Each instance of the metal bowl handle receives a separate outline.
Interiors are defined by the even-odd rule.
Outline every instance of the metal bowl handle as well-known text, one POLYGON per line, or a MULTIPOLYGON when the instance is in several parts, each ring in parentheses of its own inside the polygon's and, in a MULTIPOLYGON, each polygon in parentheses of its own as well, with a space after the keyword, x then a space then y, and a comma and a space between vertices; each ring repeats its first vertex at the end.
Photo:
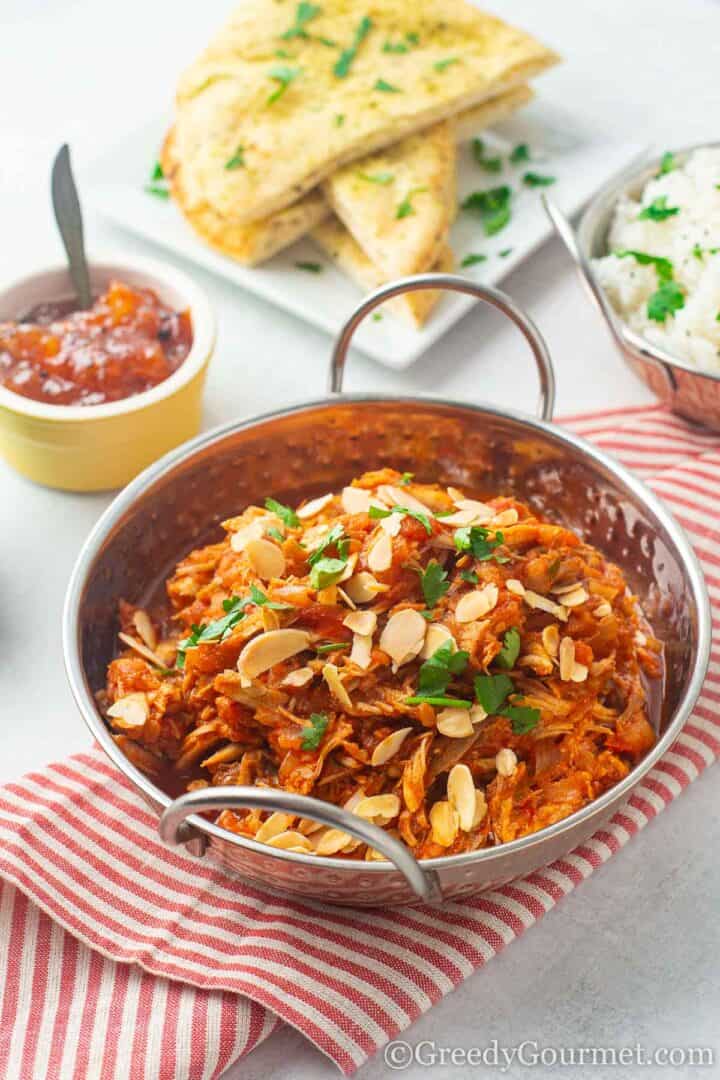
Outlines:
MULTIPOLYGON (((429 903, 443 900, 437 872, 424 870, 406 846, 376 825, 333 804, 310 797, 269 788, 260 788, 249 786, 227 786, 196 790, 178 797, 166 808, 159 821, 159 832, 162 839, 169 844, 194 843, 201 835, 186 819, 190 815, 204 811, 245 808, 286 813, 311 819, 331 828, 337 828, 364 842, 385 856, 404 877, 412 890, 421 901, 429 903)), ((279 854, 283 849, 267 848, 279 854)))
POLYGON ((439 273, 427 273, 403 278, 378 288, 359 304, 341 329, 332 352, 329 380, 330 393, 341 393, 348 349, 355 331, 367 314, 380 304, 403 293, 426 289, 445 289, 470 295, 498 309, 512 321, 524 335, 534 355, 540 383, 538 414, 542 419, 548 421, 552 419, 555 402, 555 373, 547 345, 534 322, 508 295, 497 289, 475 283, 459 275, 439 273))

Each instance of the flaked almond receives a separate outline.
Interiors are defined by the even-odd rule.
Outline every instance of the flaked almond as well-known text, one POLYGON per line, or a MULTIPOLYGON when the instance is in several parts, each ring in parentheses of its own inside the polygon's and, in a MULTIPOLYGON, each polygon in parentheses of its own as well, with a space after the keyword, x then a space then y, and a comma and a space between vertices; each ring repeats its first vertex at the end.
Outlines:
POLYGON ((365 861, 388 861, 386 856, 379 852, 375 849, 368 847, 365 854, 365 861))
POLYGON ((487 718, 488 714, 482 706, 478 704, 479 705, 473 705, 469 711, 471 724, 474 725, 481 722, 487 718))
POLYGON ((589 599, 589 595, 584 587, 580 586, 572 591, 562 594, 560 598, 563 606, 566 608, 572 608, 580 606, 589 599))
POLYGON ((250 678, 254 678, 281 662, 308 648, 310 637, 308 633, 299 629, 285 628, 265 632, 251 639, 244 647, 240 653, 237 664, 238 671, 250 678))
POLYGON ((325 828, 323 832, 315 835, 313 846, 315 853, 319 855, 330 855, 335 854, 345 849, 347 845, 353 841, 353 837, 341 830, 334 828, 325 828))
POLYGON ((397 506, 432 516, 432 511, 423 503, 408 492, 406 488, 402 488, 391 485, 380 485, 377 490, 379 498, 390 507, 397 506))
POLYGON ((380 648, 390 656, 396 667, 413 659, 417 656, 423 647, 427 625, 421 614, 413 609, 405 609, 392 615, 386 624, 381 635, 379 642, 380 648))
POLYGON ((452 643, 452 651, 456 651, 456 642, 448 628, 440 623, 430 623, 427 627, 426 634, 422 650, 419 655, 421 659, 428 659, 441 647, 449 641, 452 643))
POLYGON ((647 646, 647 636, 641 631, 639 630, 634 633, 634 641, 637 646, 641 648, 647 646))
POLYGON ((379 524, 380 527, 388 536, 393 537, 397 536, 400 531, 402 524, 402 519, 400 515, 396 513, 392 513, 385 517, 380 519, 379 524))
POLYGON ((470 710, 457 707, 444 708, 438 713, 436 722, 437 730, 442 734, 450 738, 463 738, 473 734, 473 729, 470 710))
POLYGON ((559 670, 561 681, 570 681, 575 663, 575 645, 572 638, 566 636, 560 641, 559 650, 559 670))
POLYGON ((356 611, 346 616, 343 620, 343 624, 355 633, 362 635, 371 635, 375 632, 377 625, 377 616, 374 612, 368 611, 356 611))
POLYGON ((119 639, 127 646, 132 649, 139 655, 154 665, 161 668, 165 667, 163 660, 142 642, 123 632, 118 633, 119 639))
POLYGON ((114 721, 113 726, 124 730, 130 730, 144 726, 149 714, 149 706, 147 696, 144 692, 133 692, 115 701, 107 711, 108 716, 112 717, 114 721))
POLYGON ((301 667, 289 673, 281 682, 281 687, 300 688, 308 684, 314 678, 314 671, 309 667, 301 667))
POLYGON ((438 801, 431 807, 429 817, 431 828, 431 839, 440 846, 447 847, 453 843, 457 836, 459 825, 459 817, 457 811, 446 801, 438 801))
POLYGON ((331 502, 334 497, 332 493, 328 493, 311 500, 296 510, 297 517, 301 520, 306 520, 318 514, 331 502))
POLYGON ((487 804, 485 795, 483 791, 476 788, 475 793, 476 802, 475 807, 475 812, 473 820, 472 829, 477 828, 483 821, 487 814, 487 804))
POLYGON ((495 528, 500 528, 513 525, 517 523, 519 517, 518 512, 515 508, 510 508, 495 514, 492 518, 490 525, 495 528))
POLYGON ((347 607, 354 611, 357 610, 356 604, 354 602, 344 589, 337 587, 337 593, 340 598, 347 607))
POLYGON ((475 621, 483 617, 493 610, 497 603, 499 594, 497 586, 493 583, 489 583, 484 586, 463 595, 460 599, 455 610, 455 617, 458 622, 463 624, 475 621))
POLYGON ((568 612, 566 608, 546 597, 531 590, 526 589, 523 598, 526 604, 531 608, 541 610, 552 615, 561 621, 566 622, 568 618, 568 612))
POLYGON ((556 624, 552 624, 545 627, 542 632, 542 645, 549 657, 557 657, 559 649, 560 638, 559 629, 556 624))
POLYGON ((447 798, 452 808, 457 812, 460 828, 466 832, 472 830, 476 807, 476 799, 475 788, 472 774, 467 765, 460 763, 453 766, 448 775, 447 786, 447 798))
POLYGON ((360 571, 349 578, 345 586, 345 590, 353 602, 357 604, 372 602, 378 594, 388 590, 389 586, 383 584, 367 571, 360 571))
POLYGON ((299 851, 304 853, 312 851, 312 844, 304 835, 297 831, 292 830, 288 830, 272 836, 265 841, 267 845, 277 848, 287 850, 299 851))
POLYGON ((358 804, 366 797, 364 791, 358 788, 343 804, 343 809, 354 812, 358 804))
POLYGON ((245 550, 247 543, 255 539, 260 539, 265 535, 266 525, 262 519, 256 519, 230 535, 230 545, 233 550, 237 552, 241 552, 245 550))
POLYGON ((453 513, 448 515, 444 515, 438 519, 441 524, 446 526, 457 527, 480 525, 488 521, 492 515, 486 515, 471 508, 458 509, 453 513))
POLYGON ((322 669, 322 675, 331 693, 340 703, 346 709, 352 709, 352 701, 340 678, 337 666, 331 663, 326 663, 322 669))
POLYGON ((480 501, 462 497, 454 500, 456 506, 459 510, 472 512, 475 516, 477 523, 482 524, 489 522, 493 517, 495 513, 495 509, 480 501))
POLYGON ((530 652, 520 656, 516 662, 518 667, 524 667, 528 668, 537 674, 543 676, 552 674, 553 670, 553 660, 543 652, 530 652))
POLYGON ((379 766, 383 765, 397 754, 408 735, 412 731, 412 727, 406 727, 393 732, 383 739, 377 745, 373 751, 370 764, 373 766, 379 766))
POLYGON ((595 608, 593 614, 599 619, 604 618, 612 614, 613 610, 611 604, 606 600, 602 600, 595 608))
POLYGON ((507 579, 506 584, 508 591, 515 595, 522 597, 525 595, 525 588, 521 581, 517 579, 507 579))
POLYGON ((578 683, 584 682, 588 676, 589 670, 587 666, 579 662, 575 661, 571 675, 571 681, 578 683))
POLYGON ((245 553, 252 569, 259 577, 266 581, 278 577, 282 577, 285 571, 286 563, 283 553, 277 545, 271 541, 264 539, 250 539, 245 546, 245 553))
POLYGON ((209 757, 201 761, 201 767, 206 768, 213 768, 221 764, 227 764, 238 760, 243 757, 247 750, 245 746, 233 743, 229 743, 224 747, 210 755, 209 757))
POLYGON ((137 609, 133 615, 133 624, 138 634, 142 641, 151 651, 156 649, 158 642, 154 626, 148 614, 143 609, 137 609))
POLYGON ((370 570, 374 572, 383 572, 389 569, 392 565, 393 550, 391 537, 386 533, 380 530, 368 552, 367 561, 370 570))
POLYGON ((364 819, 380 824, 387 822, 397 817, 400 811, 400 798, 394 794, 384 794, 363 798, 355 808, 354 813, 364 819))
POLYGON ((295 820, 295 815, 279 812, 273 812, 260 826, 255 835, 255 839, 261 842, 265 843, 272 838, 288 830, 295 820))
POLYGON ((387 508, 382 499, 365 489, 349 486, 343 489, 341 496, 341 501, 343 509, 347 514, 352 514, 367 513, 371 506, 375 506, 379 508, 387 508))
POLYGON ((321 823, 310 819, 301 818, 297 826, 298 831, 302 833, 305 836, 309 836, 314 834, 325 828, 321 823))
POLYGON ((355 633, 353 636, 353 643, 349 658, 351 662, 364 670, 368 669, 372 660, 372 646, 373 640, 372 635, 363 635, 355 633))
POLYGON ((277 629, 281 626, 278 612, 268 607, 262 606, 261 615, 263 629, 267 631, 277 629))
POLYGON ((496 769, 499 775, 505 777, 511 777, 517 768, 518 759, 514 751, 510 748, 501 748, 496 755, 495 760, 496 769))
POLYGON ((358 559, 358 553, 352 553, 347 557, 344 569, 340 576, 337 580, 336 585, 345 582, 353 576, 358 559))

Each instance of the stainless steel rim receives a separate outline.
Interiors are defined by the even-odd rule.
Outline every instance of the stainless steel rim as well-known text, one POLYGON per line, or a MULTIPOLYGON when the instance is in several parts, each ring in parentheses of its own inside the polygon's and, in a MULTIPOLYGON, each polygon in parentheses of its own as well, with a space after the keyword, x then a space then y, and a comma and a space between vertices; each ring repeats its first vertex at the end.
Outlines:
MULTIPOLYGON (((676 739, 689 716, 702 686, 709 660, 711 641, 711 616, 708 596, 700 565, 681 527, 663 504, 645 484, 616 461, 581 438, 548 423, 511 410, 480 404, 463 404, 433 397, 406 397, 399 395, 345 394, 347 403, 390 402, 394 405, 439 405, 514 420, 545 434, 596 462, 622 482, 659 520, 686 566, 698 615, 698 644, 694 670, 671 724, 649 754, 621 782, 578 812, 540 831, 493 848, 468 853, 425 860, 417 864, 425 874, 451 867, 480 863, 487 864, 512 853, 530 849, 569 830, 624 797, 644 777, 676 739)), ((193 439, 149 467, 119 494, 98 521, 81 550, 69 581, 63 616, 63 646, 66 669, 73 696, 90 731, 114 763, 150 801, 167 809, 173 800, 130 763, 115 744, 97 710, 82 669, 78 631, 79 608, 86 577, 104 541, 131 506, 135 499, 171 468, 228 435, 269 421, 334 404, 333 398, 323 398, 316 401, 273 411, 241 422, 231 421, 193 439)), ((284 852, 231 833, 194 814, 186 819, 196 835, 202 835, 285 860, 291 858, 307 865, 351 873, 357 864, 327 857, 284 852)), ((362 872, 382 875, 396 872, 380 862, 365 862, 362 872)))

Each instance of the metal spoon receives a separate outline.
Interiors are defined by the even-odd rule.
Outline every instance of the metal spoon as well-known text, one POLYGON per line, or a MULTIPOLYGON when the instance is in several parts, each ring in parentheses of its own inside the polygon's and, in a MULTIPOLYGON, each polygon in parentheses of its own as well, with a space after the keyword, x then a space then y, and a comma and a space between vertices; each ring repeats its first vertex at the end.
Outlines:
POLYGON ((51 179, 51 194, 56 221, 68 259, 70 273, 80 309, 89 309, 92 305, 92 298, 88 266, 85 253, 82 214, 78 194, 71 167, 69 147, 65 143, 59 150, 53 163, 51 179))

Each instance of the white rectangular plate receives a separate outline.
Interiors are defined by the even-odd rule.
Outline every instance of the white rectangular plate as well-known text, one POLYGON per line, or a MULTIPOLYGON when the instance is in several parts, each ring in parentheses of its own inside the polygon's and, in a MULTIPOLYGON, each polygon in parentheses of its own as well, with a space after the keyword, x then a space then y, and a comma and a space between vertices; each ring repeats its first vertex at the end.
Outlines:
MULTIPOLYGON (((501 173, 488 173, 475 162, 470 143, 459 149, 458 187, 461 200, 470 193, 507 183, 513 187, 513 212, 509 224, 494 237, 485 237, 479 217, 470 211, 460 211, 450 237, 459 269, 464 256, 476 252, 487 256, 486 261, 460 271, 475 281, 495 285, 547 238, 551 229, 540 203, 540 192, 547 189, 568 215, 577 211, 605 180, 644 154, 643 144, 617 141, 583 129, 575 116, 539 99, 499 128, 482 134, 489 155, 501 153, 504 164, 501 173), (530 188, 522 184, 522 175, 529 170, 557 178, 551 188, 530 188), (508 154, 517 143, 528 143, 533 160, 514 167, 508 163, 508 154)), ((362 297, 359 288, 333 265, 309 240, 301 240, 260 267, 246 268, 206 246, 187 225, 174 205, 143 191, 166 126, 159 121, 115 145, 112 152, 83 173, 83 187, 89 202, 109 220, 190 260, 271 301, 334 335, 362 297), (321 263, 323 272, 313 273, 296 268, 299 262, 321 263)), ((415 330, 387 313, 378 321, 368 319, 355 335, 354 345, 386 366, 401 369, 411 364, 476 303, 471 297, 449 294, 443 298, 422 330, 415 330)))

